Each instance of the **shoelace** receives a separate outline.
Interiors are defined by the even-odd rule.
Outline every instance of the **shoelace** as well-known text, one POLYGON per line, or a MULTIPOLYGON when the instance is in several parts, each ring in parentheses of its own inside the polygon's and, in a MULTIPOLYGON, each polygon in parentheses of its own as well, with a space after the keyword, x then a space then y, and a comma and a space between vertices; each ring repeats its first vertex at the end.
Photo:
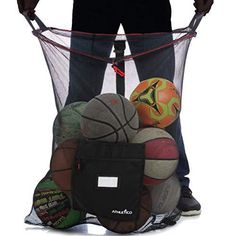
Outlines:
POLYGON ((182 186, 181 193, 182 197, 189 198, 193 197, 192 196, 192 192, 190 188, 186 186, 184 186, 183 188, 182 186))

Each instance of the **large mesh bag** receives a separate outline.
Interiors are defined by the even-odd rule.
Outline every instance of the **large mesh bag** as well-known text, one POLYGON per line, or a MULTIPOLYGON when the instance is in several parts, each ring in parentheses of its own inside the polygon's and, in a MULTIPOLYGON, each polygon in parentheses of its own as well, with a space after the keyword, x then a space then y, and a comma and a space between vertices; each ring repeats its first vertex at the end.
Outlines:
MULTIPOLYGON (((39 39, 51 77, 56 106, 58 113, 66 107, 78 102, 82 104, 90 101, 98 95, 110 93, 113 94, 118 94, 128 99, 132 96, 133 92, 140 82, 152 79, 158 83, 160 78, 172 82, 181 100, 185 63, 189 46, 192 38, 196 36, 196 29, 201 20, 202 15, 195 15, 187 27, 175 30, 171 32, 164 32, 137 34, 101 34, 64 30, 51 27, 46 27, 40 19, 36 16, 36 21, 39 27, 36 30, 31 21, 27 19, 33 29, 33 34, 39 39)), ((59 160, 61 155, 76 156, 78 140, 81 134, 73 134, 69 137, 58 137, 54 132, 54 136, 50 169, 44 178, 40 181, 35 190, 34 195, 34 202, 30 214, 25 218, 25 222, 30 224, 50 226, 56 228, 62 229, 72 227, 79 224, 101 224, 95 215, 73 208, 71 192, 71 186, 60 189, 60 185, 55 183, 55 172, 53 165, 53 158, 56 154, 59 160)), ((176 209, 172 211, 159 214, 151 214, 145 222, 134 229, 135 232, 144 232, 162 228, 174 224, 180 218, 180 211, 176 209)), ((59 171, 63 170, 66 177, 71 181, 72 169, 71 165, 75 162, 73 158, 67 163, 62 163, 63 166, 59 171)), ((158 126, 168 131, 175 140, 177 138, 176 123, 180 121, 178 117, 174 122, 164 127, 158 126)), ((55 121, 54 126, 59 126, 56 122, 60 122, 60 114, 55 121)), ((181 109, 175 107, 179 113, 181 109)), ((82 112, 83 108, 79 111, 82 112)))

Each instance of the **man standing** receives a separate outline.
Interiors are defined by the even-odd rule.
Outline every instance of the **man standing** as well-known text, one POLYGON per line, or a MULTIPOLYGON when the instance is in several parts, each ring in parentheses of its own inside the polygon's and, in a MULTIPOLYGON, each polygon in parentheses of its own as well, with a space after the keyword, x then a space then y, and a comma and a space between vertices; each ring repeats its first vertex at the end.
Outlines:
MULTIPOLYGON (((171 8, 169 0, 120 0, 121 7, 117 7, 117 2, 109 0, 74 0, 72 23, 72 30, 86 32, 99 33, 116 34, 121 23, 122 23, 126 34, 131 33, 171 32, 171 8)), ((182 215, 196 215, 201 213, 201 204, 193 197, 192 192, 189 187, 189 179, 186 177, 189 173, 189 166, 185 150, 181 131, 180 120, 176 121, 176 131, 177 137, 175 137, 180 153, 179 162, 177 170, 177 174, 182 187, 181 196, 178 207, 183 212, 182 215)), ((69 92, 67 101, 72 102, 80 100, 86 101, 92 98, 84 97, 83 90, 79 91, 80 85, 72 78, 70 78, 69 92)), ((17 0, 20 13, 28 16, 32 20, 34 20, 34 10, 39 1, 40 0, 17 0)), ((197 13, 207 14, 210 10, 214 0, 194 0, 194 4, 197 13)), ((97 81, 96 88, 98 88, 94 95, 95 96, 99 94, 101 89, 102 81, 105 68, 98 67, 95 74, 100 75, 97 81)), ((108 45, 103 52, 109 55, 111 49, 111 45, 108 45)), ((137 70, 138 68, 138 62, 136 61, 137 70)))

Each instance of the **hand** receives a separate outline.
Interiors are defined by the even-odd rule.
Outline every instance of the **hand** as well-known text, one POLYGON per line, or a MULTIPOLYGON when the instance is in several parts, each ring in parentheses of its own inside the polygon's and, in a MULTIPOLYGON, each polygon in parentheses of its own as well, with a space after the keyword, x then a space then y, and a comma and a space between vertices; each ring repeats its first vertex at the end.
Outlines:
POLYGON ((204 13, 205 16, 210 10, 212 5, 213 5, 214 1, 215 0, 193 0, 195 1, 194 4, 197 13, 204 13))
POLYGON ((34 10, 37 5, 39 1, 40 0, 17 0, 18 8, 19 8, 19 12, 24 15, 26 15, 32 20, 34 20, 35 16, 35 10, 34 10))

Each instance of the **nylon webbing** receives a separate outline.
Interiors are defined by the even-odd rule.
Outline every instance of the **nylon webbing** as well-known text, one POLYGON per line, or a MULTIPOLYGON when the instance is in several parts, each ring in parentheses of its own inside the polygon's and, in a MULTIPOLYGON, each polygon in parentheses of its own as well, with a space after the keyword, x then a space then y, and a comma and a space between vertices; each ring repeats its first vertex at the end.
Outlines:
POLYGON ((119 60, 124 57, 124 52, 126 47, 125 42, 127 41, 123 40, 117 40, 115 41, 114 42, 114 46, 115 50, 114 51, 116 55, 116 59, 118 62, 114 65, 113 66, 114 71, 115 69, 116 75, 116 87, 117 93, 124 96, 125 92, 125 71, 124 60, 119 60))

